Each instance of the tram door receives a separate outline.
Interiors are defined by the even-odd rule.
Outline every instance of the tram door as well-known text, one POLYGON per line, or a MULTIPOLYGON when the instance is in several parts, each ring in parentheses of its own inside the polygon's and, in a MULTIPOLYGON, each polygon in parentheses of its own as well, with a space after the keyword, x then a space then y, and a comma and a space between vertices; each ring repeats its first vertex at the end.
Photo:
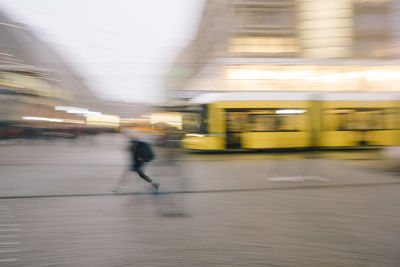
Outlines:
POLYGON ((242 144, 241 139, 242 133, 247 131, 248 123, 248 113, 246 112, 241 112, 229 110, 227 110, 226 113, 226 148, 241 148, 242 144))

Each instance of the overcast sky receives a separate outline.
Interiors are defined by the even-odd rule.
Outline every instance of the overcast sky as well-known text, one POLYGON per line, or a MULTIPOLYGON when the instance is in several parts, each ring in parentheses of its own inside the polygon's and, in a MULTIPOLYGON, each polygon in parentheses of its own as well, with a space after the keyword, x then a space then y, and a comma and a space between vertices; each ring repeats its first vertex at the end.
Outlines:
POLYGON ((161 100, 163 87, 163 76, 168 65, 181 47, 185 46, 194 37, 204 4, 204 0, 0 0, 0 7, 10 15, 14 20, 30 25, 44 41, 52 44, 68 62, 75 69, 84 77, 92 90, 103 99, 136 102, 156 103, 161 100))

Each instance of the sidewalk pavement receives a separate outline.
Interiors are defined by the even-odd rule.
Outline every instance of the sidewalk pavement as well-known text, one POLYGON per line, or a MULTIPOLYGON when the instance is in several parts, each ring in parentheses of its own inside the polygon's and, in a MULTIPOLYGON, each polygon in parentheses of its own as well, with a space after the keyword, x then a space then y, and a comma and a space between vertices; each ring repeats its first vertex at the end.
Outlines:
MULTIPOLYGON (((193 192, 216 192, 248 190, 272 190, 303 187, 313 187, 348 186, 364 184, 395 183, 400 181, 398 176, 358 165, 350 164, 351 160, 343 161, 326 158, 304 158, 302 153, 284 154, 224 154, 210 155, 188 154, 179 150, 170 151, 163 148, 156 148, 157 159, 146 167, 147 174, 161 184, 159 193, 174 192, 178 193, 193 192)), ((0 196, 46 195, 63 194, 111 194, 129 161, 129 157, 124 140, 108 136, 104 136, 90 142, 72 143, 29 144, 25 145, 3 147, 0 151, 0 196)), ((120 192, 131 193, 146 193, 151 191, 151 187, 133 172, 128 182, 120 186, 120 192)))

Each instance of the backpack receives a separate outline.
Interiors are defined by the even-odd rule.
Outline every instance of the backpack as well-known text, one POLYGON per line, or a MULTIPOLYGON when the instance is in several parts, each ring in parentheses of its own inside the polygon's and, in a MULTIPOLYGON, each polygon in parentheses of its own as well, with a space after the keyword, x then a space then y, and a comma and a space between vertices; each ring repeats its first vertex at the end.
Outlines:
POLYGON ((141 141, 133 140, 131 146, 131 151, 134 155, 135 160, 136 159, 139 158, 143 159, 144 162, 148 162, 153 160, 155 157, 155 156, 149 144, 145 142, 141 141))

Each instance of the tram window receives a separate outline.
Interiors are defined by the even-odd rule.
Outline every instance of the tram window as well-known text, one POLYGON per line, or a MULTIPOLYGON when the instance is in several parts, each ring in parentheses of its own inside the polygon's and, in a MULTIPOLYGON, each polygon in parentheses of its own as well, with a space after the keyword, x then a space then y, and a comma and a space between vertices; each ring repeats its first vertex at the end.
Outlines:
POLYGON ((193 112, 186 112, 182 114, 183 128, 184 131, 187 132, 195 133, 198 132, 202 132, 202 122, 201 113, 193 112))
POLYGON ((228 132, 244 132, 248 131, 248 114, 243 112, 228 112, 226 117, 227 119, 227 128, 228 132))
POLYGON ((279 119, 280 123, 278 130, 285 131, 299 131, 301 127, 299 126, 300 119, 302 115, 298 114, 294 115, 281 115, 277 116, 277 119, 279 119))
POLYGON ((385 109, 333 109, 325 111, 325 130, 337 131, 362 130, 374 130, 387 129, 388 126, 385 119, 385 109))
POLYGON ((250 131, 257 132, 269 132, 290 131, 300 131, 301 127, 301 120, 302 114, 279 115, 255 114, 250 115, 251 127, 250 131))
POLYGON ((251 130, 257 132, 274 131, 274 130, 276 127, 275 116, 267 115, 253 115, 249 116, 252 118, 252 125, 251 130))

